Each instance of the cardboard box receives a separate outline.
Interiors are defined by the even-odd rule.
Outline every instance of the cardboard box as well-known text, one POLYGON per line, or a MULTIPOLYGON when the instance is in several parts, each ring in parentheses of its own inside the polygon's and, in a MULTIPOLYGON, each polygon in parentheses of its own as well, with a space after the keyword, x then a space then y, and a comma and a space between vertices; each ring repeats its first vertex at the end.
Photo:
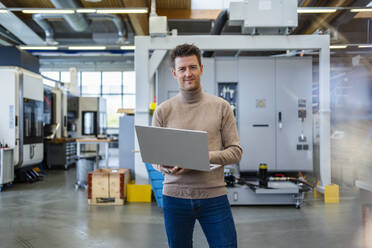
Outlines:
POLYGON ((123 205, 126 198, 127 192, 127 185, 130 178, 129 169, 99 169, 92 172, 88 174, 88 201, 89 205, 123 205))

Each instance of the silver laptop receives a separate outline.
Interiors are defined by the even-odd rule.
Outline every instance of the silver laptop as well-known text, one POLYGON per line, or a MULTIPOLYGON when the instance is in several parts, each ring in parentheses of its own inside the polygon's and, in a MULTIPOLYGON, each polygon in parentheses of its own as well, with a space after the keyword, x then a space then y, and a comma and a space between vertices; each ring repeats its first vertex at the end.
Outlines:
POLYGON ((204 171, 209 171, 221 167, 221 165, 212 165, 209 163, 208 140, 207 132, 203 131, 187 130, 179 129, 144 126, 135 125, 137 137, 143 162, 148 163, 173 166, 178 166, 182 168, 204 171))

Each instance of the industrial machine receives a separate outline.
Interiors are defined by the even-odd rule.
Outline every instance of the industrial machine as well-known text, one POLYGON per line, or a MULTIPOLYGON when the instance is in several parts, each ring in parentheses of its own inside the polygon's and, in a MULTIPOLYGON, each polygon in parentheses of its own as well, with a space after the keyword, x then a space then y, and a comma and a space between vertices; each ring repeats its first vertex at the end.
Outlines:
MULTIPOLYGON (((312 190, 313 186, 306 182, 302 173, 312 173, 313 169, 312 95, 313 73, 311 56, 295 56, 287 51, 313 49, 319 51, 319 83, 321 91, 320 108, 320 147, 322 154, 320 161, 320 171, 321 185, 316 187, 318 191, 324 192, 324 185, 330 185, 330 157, 328 101, 329 91, 329 35, 289 35, 291 29, 297 27, 297 0, 250 0, 248 1, 231 2, 227 18, 221 15, 215 23, 216 30, 222 30, 228 18, 228 24, 242 26, 242 35, 220 35, 212 30, 213 35, 205 36, 178 36, 174 34, 165 38, 136 37, 136 55, 135 65, 144 69, 136 73, 136 85, 143 90, 137 94, 135 125, 147 125, 148 119, 146 109, 150 101, 155 96, 159 104, 178 93, 178 86, 169 72, 170 62, 167 58, 167 51, 182 43, 196 44, 204 52, 202 60, 204 66, 202 85, 205 92, 222 97, 230 103, 236 119, 243 152, 242 162, 235 166, 235 171, 225 170, 225 178, 228 188, 228 197, 231 205, 257 205, 278 204, 293 205, 300 207, 304 199, 304 192, 312 190), (244 53, 253 51, 283 51, 287 54, 262 57, 249 57, 244 53), (235 57, 213 57, 209 51, 236 51, 235 57)), ((136 182, 147 183, 140 156, 135 154, 135 168, 136 182)))
POLYGON ((5 185, 9 185, 13 183, 14 179, 14 175, 13 156, 13 148, 3 147, 0 144, 0 193, 3 189, 5 185))
POLYGON ((102 98, 98 97, 79 97, 79 113, 77 123, 77 137, 89 136, 93 136, 98 137, 106 135, 106 100, 102 98))
POLYGON ((309 190, 309 186, 305 181, 294 178, 288 179, 287 175, 297 176, 297 172, 312 172, 313 168, 312 102, 312 61, 310 57, 296 57, 292 58, 240 58, 238 62, 238 87, 240 94, 244 94, 244 98, 238 100, 239 132, 243 153, 242 159, 239 164, 240 176, 239 183, 231 184, 227 191, 231 205, 260 204, 294 204, 299 208, 303 199, 302 193, 309 190), (256 179, 260 164, 265 164, 268 173, 262 174, 256 179), (282 177, 275 177, 278 173, 282 177), (257 183, 263 181, 267 183, 257 183))
POLYGON ((53 135, 56 139, 57 138, 67 137, 67 95, 64 90, 57 87, 52 88, 44 85, 44 103, 43 107, 44 111, 44 128, 45 136, 53 135))
POLYGON ((76 142, 72 139, 68 138, 67 119, 67 95, 65 90, 57 87, 52 88, 44 85, 44 146, 45 144, 44 155, 45 159, 44 162, 49 169, 56 166, 61 167, 62 165, 64 169, 68 169, 70 165, 74 164, 76 161, 76 142))
POLYGON ((4 114, 0 123, 0 136, 3 140, 2 143, 10 147, 14 147, 14 165, 16 169, 20 169, 40 163, 43 159, 43 85, 41 75, 29 71, 18 67, 0 67, 1 88, 0 95, 0 99, 2 99, 2 103, 0 107, 0 112, 4 114))

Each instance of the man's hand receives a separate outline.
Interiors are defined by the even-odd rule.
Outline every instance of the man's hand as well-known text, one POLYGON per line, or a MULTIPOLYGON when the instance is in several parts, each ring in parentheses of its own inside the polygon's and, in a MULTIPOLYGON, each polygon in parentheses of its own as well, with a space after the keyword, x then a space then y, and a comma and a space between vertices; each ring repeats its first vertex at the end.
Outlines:
POLYGON ((180 175, 190 171, 192 170, 188 169, 181 168, 177 166, 167 166, 163 165, 162 167, 161 165, 161 170, 168 174, 180 175))

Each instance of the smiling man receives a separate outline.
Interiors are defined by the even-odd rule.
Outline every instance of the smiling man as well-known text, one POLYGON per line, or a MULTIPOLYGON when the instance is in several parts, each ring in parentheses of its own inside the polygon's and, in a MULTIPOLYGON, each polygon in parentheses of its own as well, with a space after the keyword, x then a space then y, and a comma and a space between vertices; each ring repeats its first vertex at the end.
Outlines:
MULTIPOLYGON (((201 62, 200 50, 195 45, 184 44, 178 46, 171 51, 172 71, 174 78, 178 81, 180 93, 176 96, 162 103, 156 110, 153 117, 153 126, 204 131, 208 132, 208 146, 210 163, 224 165, 237 163, 241 160, 242 151, 239 140, 235 119, 229 103, 223 99, 203 92, 201 85, 201 77, 203 73, 203 66, 201 62)), ((210 247, 237 247, 237 237, 234 223, 229 203, 226 194, 227 193, 224 180, 224 171, 223 166, 209 172, 182 169, 177 166, 167 166, 163 165, 154 167, 163 172, 165 178, 163 190, 163 209, 165 226, 170 248, 192 247, 192 238, 195 221, 198 220, 208 241, 210 247)))

